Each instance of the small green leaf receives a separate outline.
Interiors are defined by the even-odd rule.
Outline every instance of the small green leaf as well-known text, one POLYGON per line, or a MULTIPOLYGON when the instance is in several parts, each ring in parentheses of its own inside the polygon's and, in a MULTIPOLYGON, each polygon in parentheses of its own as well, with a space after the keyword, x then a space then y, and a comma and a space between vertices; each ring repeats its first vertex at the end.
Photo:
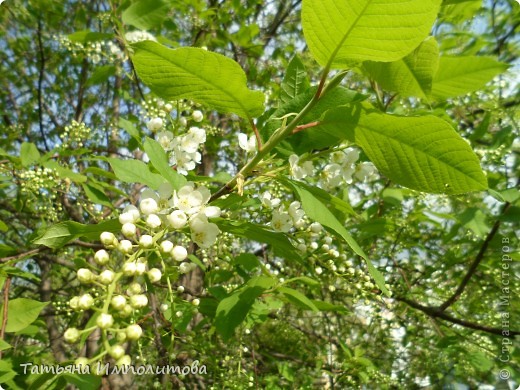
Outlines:
POLYGON ((260 91, 249 90, 246 85, 246 76, 244 72, 236 62, 222 55, 198 48, 186 47, 175 49, 169 49, 157 43, 150 41, 144 41, 133 45, 135 52, 132 59, 138 75, 147 86, 160 97, 167 100, 174 100, 182 98, 188 98, 208 106, 224 113, 235 113, 240 116, 248 118, 258 116, 263 112, 264 96, 260 91))
POLYGON ((97 375, 91 374, 74 374, 64 373, 60 375, 68 382, 76 386, 80 390, 95 390, 100 388, 101 382, 102 377, 97 375))
POLYGON ((285 287, 277 287, 277 291, 282 293, 290 302, 301 308, 305 310, 320 311, 313 302, 303 294, 300 292, 291 288, 285 287))
POLYGON ((104 65, 95 68, 93 73, 88 79, 86 85, 91 86, 101 84, 107 81, 112 76, 116 75, 116 67, 113 65, 104 65))
POLYGON ((242 253, 234 259, 233 263, 241 266, 247 271, 251 271, 259 267, 260 263, 258 259, 254 254, 250 253, 242 253))
POLYGON ((214 221, 222 231, 230 233, 237 236, 242 237, 258 242, 262 242, 270 244, 275 254, 288 260, 295 260, 299 262, 301 261, 301 257, 294 247, 283 233, 274 232, 269 230, 262 226, 247 222, 230 221, 222 219, 221 219, 214 221))
POLYGON ((217 308, 215 322, 215 327, 224 340, 228 340, 233 334, 235 329, 246 317, 256 299, 266 290, 272 287, 276 284, 276 280, 272 278, 264 276, 258 276, 251 279, 220 302, 217 308))
POLYGON ((168 158, 164 150, 160 144, 156 141, 148 137, 146 137, 144 144, 144 150, 147 154, 152 164, 155 168, 166 180, 172 184, 173 188, 177 190, 181 188, 187 182, 185 178, 171 168, 168 162, 168 158))
MULTIPOLYGON (((5 328, 5 332, 17 332, 25 328, 35 321, 43 308, 48 305, 48 302, 41 302, 30 299, 22 298, 18 298, 9 301, 8 305, 7 320, 7 324, 5 328)), ((2 323, 3 317, 3 305, 0 311, 0 323, 2 323)))
POLYGON ((490 230, 490 227, 486 223, 486 217, 484 213, 480 209, 476 208, 468 208, 461 214, 457 216, 462 225, 473 232, 477 237, 481 238, 486 236, 490 230))
POLYGON ((363 68, 368 75, 382 86, 386 90, 397 92, 404 97, 408 97, 413 96, 423 98, 429 96, 432 86, 432 80, 437 70, 439 59, 439 49, 435 38, 429 37, 416 49, 408 55, 400 60, 388 63, 368 61, 363 64, 363 68))
POLYGON ((97 204, 103 205, 111 208, 113 207, 112 203, 109 198, 105 195, 105 193, 95 186, 89 184, 83 183, 82 182, 82 187, 89 200, 94 203, 97 204))
POLYGON ((34 239, 32 243, 36 245, 44 245, 54 249, 59 248, 80 237, 85 237, 89 239, 99 239, 99 234, 105 231, 116 233, 120 231, 121 225, 117 219, 116 219, 90 225, 85 225, 71 221, 62 222, 51 226, 47 228, 34 239))
POLYGON ((168 16, 168 12, 171 7, 170 2, 163 0, 139 0, 132 3, 122 14, 123 23, 134 26, 142 30, 148 30, 161 24, 164 19, 168 16))
POLYGON ((289 63, 283 80, 281 86, 281 92, 280 99, 282 103, 286 103, 306 91, 310 88, 310 81, 305 68, 299 56, 295 55, 289 63))
POLYGON ((141 141, 141 136, 138 130, 132 122, 123 118, 120 118, 118 123, 119 127, 120 127, 126 131, 129 135, 140 143, 141 141))
POLYGON ((0 339, 0 351, 2 351, 12 348, 12 346, 8 343, 6 342, 2 339, 0 339))
POLYGON ((455 57, 441 56, 438 69, 433 81, 432 92, 432 96, 439 99, 444 99, 463 95, 481 89, 487 82, 491 81, 494 77, 507 70, 510 65, 498 61, 492 57, 476 56, 461 56, 455 57))
POLYGON ((117 158, 107 158, 107 160, 110 164, 117 178, 121 181, 129 183, 139 183, 144 184, 153 189, 158 189, 161 184, 165 182, 164 178, 161 175, 150 172, 149 167, 143 162, 139 160, 121 160, 117 158))
POLYGON ((302 24, 305 38, 311 53, 321 66, 325 66, 329 63, 333 69, 344 69, 349 67, 352 61, 379 61, 386 62, 395 61, 402 58, 412 51, 427 37, 439 11, 440 0, 304 0, 302 7, 302 24))
POLYGON ((38 161, 40 158, 40 154, 35 144, 27 142, 23 142, 21 146, 20 155, 22 166, 26 167, 31 165, 38 161))
POLYGON ((69 40, 79 43, 86 44, 90 42, 102 41, 111 40, 114 36, 113 34, 97 32, 95 32, 88 30, 84 30, 82 31, 78 31, 68 35, 69 40))
POLYGON ((311 300, 316 307, 317 307, 319 311, 332 311, 341 312, 345 313, 350 311, 344 306, 336 305, 329 302, 317 300, 311 300))

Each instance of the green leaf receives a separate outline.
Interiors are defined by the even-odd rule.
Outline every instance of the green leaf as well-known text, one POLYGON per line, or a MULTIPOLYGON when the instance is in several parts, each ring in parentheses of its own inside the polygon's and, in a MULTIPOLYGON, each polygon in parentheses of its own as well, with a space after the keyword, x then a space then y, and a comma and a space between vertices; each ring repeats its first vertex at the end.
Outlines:
POLYGON ((12 255, 16 253, 17 252, 16 248, 4 244, 0 244, 0 257, 4 257, 12 255))
POLYGON ((487 180, 480 166, 478 159, 466 141, 452 128, 450 124, 439 118, 430 115, 419 117, 402 117, 373 112, 369 113, 363 112, 360 117, 355 130, 355 141, 365 152, 372 162, 376 165, 380 172, 393 181, 409 188, 421 191, 433 193, 459 194, 474 191, 487 190, 487 180))
POLYGON ((161 175, 150 172, 148 165, 139 160, 121 160, 117 158, 107 158, 107 160, 110 164, 117 178, 121 181, 129 183, 139 183, 144 184, 153 189, 158 189, 161 184, 165 181, 161 175))
POLYGON ((473 232, 477 237, 481 238, 486 236, 490 230, 490 227, 486 223, 486 217, 484 213, 480 209, 476 208, 467 208, 463 213, 458 216, 458 218, 462 225, 473 232))
POLYGON ((98 239, 100 234, 105 231, 116 233, 120 231, 121 225, 117 219, 113 219, 96 224, 86 225, 71 221, 62 222, 51 226, 47 228, 33 240, 32 244, 39 245, 44 245, 53 249, 59 248, 80 237, 85 237, 89 239, 98 239))
MULTIPOLYGON (((319 125, 294 134, 281 143, 282 147, 294 153, 300 155, 311 150, 326 148, 340 142, 341 138, 334 134, 328 132, 324 133, 321 124, 319 125)), ((342 105, 359 102, 365 100, 366 96, 349 89, 338 86, 322 97, 318 102, 301 120, 301 125, 318 121, 323 114, 337 106, 342 105)), ((261 128, 262 135, 266 139, 278 128, 283 124, 280 118, 288 114, 300 112, 303 108, 312 98, 316 91, 317 87, 313 87, 282 106, 274 112, 261 128)))
POLYGON ((301 257, 285 235, 282 233, 274 232, 267 229, 262 226, 247 222, 230 221, 222 219, 221 219, 214 221, 222 231, 230 233, 237 236, 247 238, 253 241, 267 243, 271 246, 275 254, 288 260, 292 260, 301 261, 301 257))
POLYGON ((372 264, 362 249, 342 224, 329 209, 310 192, 297 182, 285 180, 284 182, 289 184, 295 191, 297 193, 306 214, 310 219, 316 221, 329 228, 340 237, 344 239, 354 252, 365 260, 369 272, 378 286, 386 295, 391 295, 385 286, 385 281, 382 275, 372 264))
POLYGON ((325 301, 315 300, 311 300, 316 307, 317 307, 319 311, 334 311, 341 312, 345 313, 350 311, 344 306, 336 305, 335 305, 325 301))
POLYGON ((264 276, 258 276, 251 279, 220 302, 217 308, 215 322, 216 329, 220 333, 224 340, 228 340, 233 334, 235 329, 246 317, 256 299, 266 290, 272 287, 276 284, 276 280, 272 278, 264 276))
POLYGON ((146 85, 161 98, 168 100, 174 100, 184 98, 189 98, 224 113, 235 113, 240 116, 249 118, 260 115, 263 111, 264 95, 259 91, 252 91, 247 88, 245 73, 236 62, 222 55, 198 48, 186 47, 175 49, 170 49, 149 40, 132 45, 135 50, 132 60, 139 76, 146 85))
MULTIPOLYGON (((19 298, 8 301, 7 324, 5 330, 7 332, 17 332, 25 328, 35 321, 43 308, 48 305, 48 302, 41 302, 30 299, 22 298, 19 298)), ((0 312, 0 323, 2 323, 3 317, 3 304, 0 312)))
POLYGON ((38 161, 40 158, 40 154, 35 144, 27 142, 23 142, 21 146, 20 155, 22 166, 26 167, 31 165, 38 161))
POLYGON ((128 133, 129 135, 140 143, 141 141, 141 136, 138 130, 132 122, 123 118, 119 118, 119 120, 118 125, 128 133))
POLYGON ((423 98, 429 96, 432 86, 432 80, 437 70, 439 58, 439 49, 435 38, 429 37, 416 49, 408 55, 400 60, 388 63, 368 61, 363 64, 363 68, 368 75, 382 86, 386 90, 397 92, 404 97, 408 97, 413 96, 423 98))
POLYGON ((433 81, 432 92, 432 96, 439 99, 443 99, 463 95, 480 89, 497 75, 507 70, 509 65, 498 61, 491 57, 477 56, 463 56, 455 57, 441 56, 438 69, 433 81))
POLYGON ((132 3, 122 14, 123 23, 134 26, 142 30, 147 30, 161 24, 164 19, 168 16, 168 11, 171 9, 170 2, 163 0, 139 0, 132 3))
POLYGON ((111 208, 113 207, 112 203, 108 197, 106 196, 104 192, 92 185, 84 183, 82 183, 82 187, 89 200, 94 203, 97 204, 103 205, 111 208))
POLYGON ((277 291, 282 293, 290 302, 301 308, 305 310, 320 311, 313 302, 303 294, 300 292, 291 288, 285 287, 277 287, 277 291))
POLYGON ((51 160, 41 164, 45 167, 50 169, 54 169, 61 178, 68 178, 74 182, 78 183, 82 183, 87 181, 87 177, 85 175, 73 171, 60 165, 57 161, 51 160))
POLYGON ((310 88, 310 81, 305 68, 299 56, 295 55, 289 63, 283 80, 281 86, 281 92, 280 99, 282 103, 286 103, 306 91, 310 88))
POLYGON ((386 62, 395 61, 404 57, 418 46, 428 35, 437 15, 441 0, 304 0, 302 7, 302 24, 305 38, 311 52, 320 65, 325 66, 330 63, 332 69, 343 69, 349 67, 353 61, 379 61, 386 62))
POLYGON ((0 351, 3 351, 11 348, 13 347, 2 339, 0 339, 0 351))
POLYGON ((95 390, 100 388, 101 382, 101 376, 96 375, 92 374, 73 374, 65 373, 60 375, 66 379, 67 383, 73 384, 80 390, 95 390))
POLYGON ((233 264, 239 265, 243 267, 246 271, 251 271, 259 267, 260 263, 258 259, 254 254, 250 253, 242 253, 233 260, 233 264))
POLYGON ((116 67, 113 65, 106 65, 100 66, 95 68, 93 73, 88 79, 86 85, 90 86, 95 85, 101 84, 105 82, 112 76, 116 75, 116 67))
POLYGON ((84 30, 82 31, 78 31, 68 35, 70 41, 85 44, 91 42, 111 40, 114 36, 113 34, 97 32, 95 32, 88 30, 84 30))
POLYGON ((164 150, 160 144, 156 141, 148 137, 146 137, 144 144, 144 150, 147 154, 152 164, 160 173, 166 180, 172 184, 173 188, 177 190, 181 188, 187 182, 185 178, 171 168, 168 162, 168 158, 164 150))

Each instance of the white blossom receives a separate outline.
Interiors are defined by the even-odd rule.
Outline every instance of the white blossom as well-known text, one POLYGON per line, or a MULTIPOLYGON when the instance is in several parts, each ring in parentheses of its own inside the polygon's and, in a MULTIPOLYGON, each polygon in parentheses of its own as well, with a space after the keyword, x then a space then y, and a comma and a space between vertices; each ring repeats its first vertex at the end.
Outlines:
POLYGON ((243 133, 238 133, 238 137, 239 147, 249 153, 255 152, 257 147, 256 137, 252 134, 248 139, 247 134, 243 133))
POLYGON ((274 210, 272 215, 271 226, 274 230, 282 232, 288 232, 292 227, 293 226, 291 216, 287 213, 280 210, 274 210))

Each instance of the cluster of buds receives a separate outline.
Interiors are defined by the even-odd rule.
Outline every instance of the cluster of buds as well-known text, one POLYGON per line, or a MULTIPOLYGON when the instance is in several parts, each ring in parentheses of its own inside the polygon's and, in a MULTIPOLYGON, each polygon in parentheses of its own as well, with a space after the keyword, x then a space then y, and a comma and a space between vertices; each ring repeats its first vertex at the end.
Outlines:
MULTIPOLYGON (((97 319, 94 326, 81 330, 70 328, 65 331, 64 338, 68 343, 77 343, 83 333, 88 333, 97 328, 101 330, 106 352, 115 360, 117 365, 129 364, 130 359, 121 343, 138 340, 142 334, 142 328, 136 323, 142 316, 142 312, 148 307, 149 299, 146 293, 147 282, 154 284, 160 283, 166 270, 176 269, 175 276, 169 275, 167 280, 169 287, 178 275, 190 272, 197 266, 188 260, 188 251, 185 245, 187 235, 202 248, 208 248, 214 244, 220 231, 209 219, 220 215, 220 208, 207 205, 211 194, 206 187, 189 183, 175 192, 169 184, 162 185, 157 192, 147 189, 142 192, 139 207, 128 205, 119 216, 122 237, 118 238, 113 232, 101 232, 100 240, 104 247, 94 253, 92 266, 78 269, 76 278, 81 284, 100 288, 103 292, 94 296, 88 293, 73 297, 69 302, 69 306, 76 311, 93 310, 97 319)), ((197 307, 199 300, 193 299, 192 305, 197 307)), ((160 307, 167 309, 168 305, 164 303, 160 307)), ((91 360, 102 358, 103 353, 91 360)))

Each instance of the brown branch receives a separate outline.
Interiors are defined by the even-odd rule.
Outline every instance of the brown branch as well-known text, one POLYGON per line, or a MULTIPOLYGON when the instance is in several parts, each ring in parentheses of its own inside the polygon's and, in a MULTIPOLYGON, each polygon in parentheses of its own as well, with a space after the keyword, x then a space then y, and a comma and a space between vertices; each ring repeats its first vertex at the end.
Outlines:
MULTIPOLYGON (((433 318, 438 318, 468 328, 502 336, 503 336, 504 329, 490 327, 482 325, 469 321, 456 318, 442 311, 435 307, 424 306, 418 303, 403 297, 395 297, 395 299, 404 303, 405 303, 411 307, 421 311, 433 318)), ((512 337, 520 335, 520 330, 508 330, 508 337, 512 337)))
MULTIPOLYGON (((5 332, 6 327, 8 318, 8 314, 9 292, 11 280, 9 276, 5 281, 4 287, 3 306, 3 314, 2 323, 0 329, 0 340, 4 340, 5 332)), ((2 352, 0 349, 0 360, 2 357, 2 352)))
POLYGON ((49 250, 49 248, 43 246, 38 248, 34 249, 11 256, 2 258, 0 258, 0 263, 4 263, 15 260, 20 260, 26 257, 28 257, 46 250, 49 250))
MULTIPOLYGON (((473 262, 470 266, 465 276, 458 287, 454 294, 438 307, 438 310, 441 312, 445 310, 450 306, 456 302, 460 297, 464 291, 467 285, 473 276, 480 263, 483 259, 485 252, 488 248, 489 244, 497 233, 500 226, 500 220, 497 219, 492 228, 486 237, 478 253, 473 262)), ((510 207, 510 203, 506 202, 502 211, 500 215, 504 215, 510 207)))
POLYGON ((48 146, 45 134, 43 120, 43 98, 42 94, 44 73, 45 71, 45 58, 43 50, 42 36, 42 23, 41 16, 38 20, 37 37, 39 57, 40 57, 38 84, 37 92, 38 106, 39 129, 46 151, 50 150, 49 146, 48 146))

